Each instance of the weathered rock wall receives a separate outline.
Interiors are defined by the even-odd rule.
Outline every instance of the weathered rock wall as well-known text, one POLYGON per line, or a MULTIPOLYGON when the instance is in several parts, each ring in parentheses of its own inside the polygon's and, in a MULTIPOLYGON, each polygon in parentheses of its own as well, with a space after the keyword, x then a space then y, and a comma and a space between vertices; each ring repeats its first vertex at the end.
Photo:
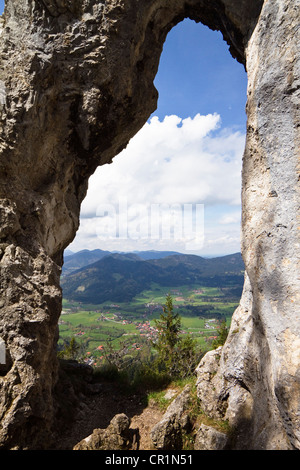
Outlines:
MULTIPOLYGON (((249 78, 247 144, 244 158, 243 181, 243 253, 247 273, 244 294, 233 324, 232 332, 222 354, 214 388, 208 386, 216 400, 211 402, 208 394, 203 400, 203 406, 212 414, 226 415, 236 427, 236 445, 250 448, 299 447, 297 408, 299 404, 299 306, 299 286, 296 274, 298 253, 296 173, 299 148, 299 60, 297 38, 299 0, 264 1, 232 0, 76 0, 6 0, 5 14, 1 23, 0 52, 0 218, 0 336, 5 342, 8 360, 0 372, 0 441, 2 448, 38 448, 48 446, 55 413, 54 389, 57 379, 56 345, 58 319, 61 307, 59 279, 63 250, 73 239, 78 228, 80 205, 86 193, 89 177, 99 165, 107 163, 126 146, 131 137, 139 130, 156 107, 157 93, 153 85, 164 40, 169 30, 186 16, 221 31, 234 57, 246 66, 249 78)), ((201 396, 201 375, 199 371, 199 392, 201 396)))
MULTIPOLYGON (((243 185, 242 250, 247 272, 243 296, 239 308, 235 313, 230 335, 222 353, 218 373, 209 385, 209 389, 214 391, 209 402, 203 396, 203 405, 208 407, 212 414, 227 417, 236 430, 234 445, 238 448, 273 449, 300 448, 299 421, 300 390, 299 283, 299 89, 300 80, 299 41, 299 2, 265 2, 256 27, 247 47, 248 97, 247 111, 248 115, 247 140, 243 166, 243 185)), ((201 378, 206 366, 202 363, 199 372, 199 395, 201 396, 201 378)))

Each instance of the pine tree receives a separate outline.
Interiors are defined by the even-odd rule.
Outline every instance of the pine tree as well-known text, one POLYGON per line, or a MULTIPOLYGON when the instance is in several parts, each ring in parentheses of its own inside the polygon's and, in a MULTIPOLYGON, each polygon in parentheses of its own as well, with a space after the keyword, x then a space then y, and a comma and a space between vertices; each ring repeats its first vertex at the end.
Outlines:
POLYGON ((169 293, 166 298, 166 303, 163 307, 163 312, 160 316, 160 319, 154 322, 158 331, 158 340, 152 345, 158 351, 157 358, 151 364, 153 370, 155 370, 159 373, 164 373, 173 378, 184 378, 193 375, 195 368, 199 361, 199 356, 202 355, 201 349, 196 351, 196 341, 188 335, 184 337, 181 334, 181 318, 178 313, 174 313, 172 298, 169 293))
POLYGON ((154 346, 157 350, 161 359, 165 360, 171 357, 174 351, 175 346, 179 343, 179 335, 181 327, 181 320, 178 314, 174 312, 172 297, 169 293, 166 298, 166 303, 163 307, 163 312, 160 316, 160 320, 155 320, 155 324, 158 331, 158 339, 154 346))

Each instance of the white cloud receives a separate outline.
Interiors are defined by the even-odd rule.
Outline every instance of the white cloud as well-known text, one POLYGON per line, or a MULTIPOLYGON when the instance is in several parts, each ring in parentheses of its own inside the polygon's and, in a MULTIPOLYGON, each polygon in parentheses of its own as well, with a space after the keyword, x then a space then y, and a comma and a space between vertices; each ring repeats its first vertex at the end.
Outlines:
POLYGON ((240 211, 236 211, 236 212, 225 214, 223 215, 219 221, 219 223, 222 225, 235 224, 240 224, 241 219, 241 215, 240 211))
MULTIPOLYGON (((70 248, 81 249, 93 245, 94 248, 119 249, 114 247, 122 245, 124 249, 140 249, 140 243, 151 248, 166 244, 162 239, 154 241, 147 239, 147 224, 155 224, 149 215, 150 207, 156 204, 161 208, 165 205, 203 204, 206 211, 212 211, 220 206, 235 208, 235 215, 229 210, 229 215, 223 214, 216 216, 216 228, 226 224, 231 223, 227 217, 234 217, 236 222, 238 209, 240 205, 241 172, 242 156, 246 137, 239 132, 222 129, 220 116, 216 114, 204 116, 198 114, 193 118, 182 119, 177 116, 167 116, 162 122, 156 117, 152 118, 130 142, 125 150, 115 157, 112 164, 99 167, 90 179, 88 194, 82 205, 81 218, 81 226, 77 236, 70 248), (120 216, 119 211, 122 204, 124 208, 122 216, 132 234, 137 235, 138 241, 132 239, 112 240, 114 233, 114 218, 116 213, 120 216), (109 208, 110 218, 99 217, 102 210, 109 208), (103 221, 107 224, 105 228, 106 240, 103 234, 103 221), (106 237, 109 232, 113 236, 110 240, 106 237), (111 225, 107 223, 110 219, 111 225)), ((211 245, 207 239, 206 247, 211 245)), ((222 243, 226 243, 226 235, 222 243)), ((234 237, 230 236, 230 244, 234 237)), ((170 248, 171 239, 168 244, 170 248)))

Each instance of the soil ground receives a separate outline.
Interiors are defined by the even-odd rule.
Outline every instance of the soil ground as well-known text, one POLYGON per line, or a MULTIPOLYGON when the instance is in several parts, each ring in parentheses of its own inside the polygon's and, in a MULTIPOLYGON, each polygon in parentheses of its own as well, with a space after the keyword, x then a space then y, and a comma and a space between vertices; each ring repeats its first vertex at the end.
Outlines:
POLYGON ((145 395, 141 394, 135 395, 131 395, 118 391, 115 384, 108 383, 104 383, 99 386, 98 392, 91 396, 82 400, 74 421, 69 426, 60 437, 55 447, 59 450, 72 450, 75 445, 83 439, 89 436, 95 428, 106 429, 112 418, 119 413, 124 413, 130 418, 131 422, 130 428, 134 429, 139 428, 140 440, 139 450, 151 450, 150 432, 154 425, 161 420, 164 412, 152 401, 148 404, 145 403, 145 395))

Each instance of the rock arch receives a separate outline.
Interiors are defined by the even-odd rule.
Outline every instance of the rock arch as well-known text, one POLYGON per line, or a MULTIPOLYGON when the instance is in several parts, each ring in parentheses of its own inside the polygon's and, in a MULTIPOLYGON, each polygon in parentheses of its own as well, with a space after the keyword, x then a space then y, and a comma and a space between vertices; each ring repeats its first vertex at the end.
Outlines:
POLYGON ((180 21, 187 17, 221 31, 233 57, 243 63, 248 72, 247 137, 243 170, 243 191, 242 250, 246 268, 245 288, 228 340, 218 361, 218 373, 209 381, 208 357, 199 367, 199 395, 205 409, 213 416, 227 417, 235 428, 233 448, 299 449, 299 281, 297 277, 299 242, 296 217, 298 208, 297 163, 299 156, 299 53, 298 18, 299 0, 213 0, 75 0, 6 0, 5 14, 1 21, 0 116, 0 277, 0 337, 5 343, 8 360, 0 372, 0 442, 3 449, 26 449, 47 447, 54 414, 53 390, 58 374, 56 358, 57 323, 61 308, 60 273, 64 249, 74 237, 78 227, 80 205, 86 193, 88 178, 97 166, 108 162, 125 147, 129 140, 141 127, 156 107, 157 93, 153 85, 164 40, 169 30, 180 21), (204 386, 208 392, 204 398, 200 393, 204 386))

